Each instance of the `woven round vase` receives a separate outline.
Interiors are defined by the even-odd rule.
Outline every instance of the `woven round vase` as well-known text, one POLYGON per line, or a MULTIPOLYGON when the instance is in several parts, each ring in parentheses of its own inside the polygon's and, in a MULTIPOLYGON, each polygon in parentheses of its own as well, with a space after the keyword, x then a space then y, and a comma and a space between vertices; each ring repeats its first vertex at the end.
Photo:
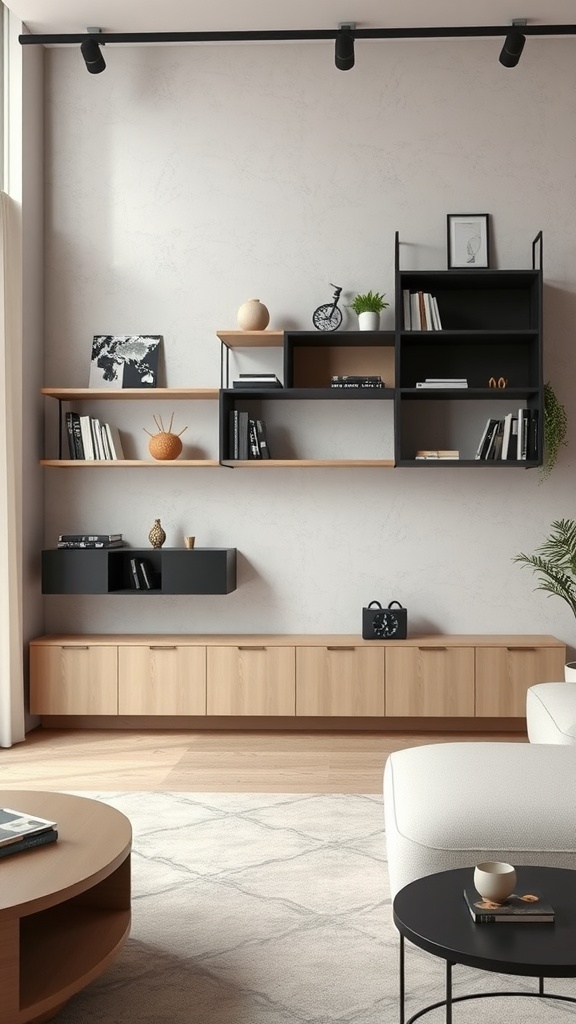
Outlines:
POLYGON ((245 331, 256 331, 265 330, 269 323, 270 319, 270 315, 266 306, 261 303, 259 299, 251 299, 244 303, 239 309, 237 315, 238 326, 245 331))
POLYGON ((148 536, 149 541, 153 548, 161 548, 166 539, 166 534, 161 525, 160 519, 158 518, 154 520, 154 524, 151 529, 148 536))
POLYGON ((178 435, 167 432, 159 432, 151 437, 148 446, 150 454, 157 460, 174 460, 181 454, 183 447, 182 441, 178 435))

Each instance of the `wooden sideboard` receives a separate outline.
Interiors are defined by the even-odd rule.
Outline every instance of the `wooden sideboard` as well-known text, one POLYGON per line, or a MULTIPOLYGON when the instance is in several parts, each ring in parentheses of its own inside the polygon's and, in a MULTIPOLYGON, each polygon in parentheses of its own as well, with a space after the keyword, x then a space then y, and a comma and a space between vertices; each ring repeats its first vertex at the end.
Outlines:
POLYGON ((562 641, 547 635, 450 635, 416 636, 397 641, 366 641, 356 635, 257 634, 193 635, 84 634, 42 636, 30 641, 30 712, 39 716, 90 717, 176 717, 245 718, 324 719, 380 719, 392 723, 399 719, 511 719, 525 717, 526 689, 536 682, 563 680, 566 649, 562 641))

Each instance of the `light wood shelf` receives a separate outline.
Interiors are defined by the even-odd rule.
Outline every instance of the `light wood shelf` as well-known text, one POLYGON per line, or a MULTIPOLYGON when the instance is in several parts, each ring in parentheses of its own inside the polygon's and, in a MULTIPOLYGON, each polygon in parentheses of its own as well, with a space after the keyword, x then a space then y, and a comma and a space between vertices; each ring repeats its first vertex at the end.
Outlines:
POLYGON ((71 468, 79 469, 84 468, 166 468, 199 467, 204 468, 219 467, 220 463, 216 460, 187 460, 183 459, 169 460, 98 460, 42 459, 39 464, 44 467, 71 468))
POLYGON ((284 339, 284 331, 258 331, 254 332, 238 330, 230 330, 216 332, 219 339, 229 348, 246 348, 279 347, 283 345, 284 339))
POLYGON ((140 388, 113 389, 101 388, 70 388, 42 387, 41 392, 44 396, 54 398, 62 401, 101 400, 153 400, 158 401, 163 399, 178 400, 217 400, 219 396, 219 389, 215 388, 140 388))

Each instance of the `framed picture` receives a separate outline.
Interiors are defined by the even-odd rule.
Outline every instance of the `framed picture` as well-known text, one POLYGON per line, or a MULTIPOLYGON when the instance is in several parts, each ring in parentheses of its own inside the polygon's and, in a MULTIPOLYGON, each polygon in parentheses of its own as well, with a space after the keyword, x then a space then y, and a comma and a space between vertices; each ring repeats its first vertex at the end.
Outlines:
POLYGON ((447 240, 448 268, 489 268, 489 214, 447 215, 447 240))
POLYGON ((127 388, 152 388, 157 386, 159 349, 163 336, 108 336, 100 335, 93 338, 89 380, 89 387, 116 389, 127 388))

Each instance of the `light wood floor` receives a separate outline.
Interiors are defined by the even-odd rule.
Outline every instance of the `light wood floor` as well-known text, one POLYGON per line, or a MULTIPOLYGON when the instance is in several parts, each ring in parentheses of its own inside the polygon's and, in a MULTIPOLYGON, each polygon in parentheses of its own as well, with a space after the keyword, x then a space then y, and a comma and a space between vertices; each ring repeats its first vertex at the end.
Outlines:
POLYGON ((461 740, 526 742, 526 735, 520 732, 508 733, 417 733, 234 731, 84 730, 39 728, 29 733, 25 742, 0 751, 0 788, 81 791, 269 792, 312 793, 329 792, 381 793, 384 764, 388 754, 395 750, 427 743, 461 740))

